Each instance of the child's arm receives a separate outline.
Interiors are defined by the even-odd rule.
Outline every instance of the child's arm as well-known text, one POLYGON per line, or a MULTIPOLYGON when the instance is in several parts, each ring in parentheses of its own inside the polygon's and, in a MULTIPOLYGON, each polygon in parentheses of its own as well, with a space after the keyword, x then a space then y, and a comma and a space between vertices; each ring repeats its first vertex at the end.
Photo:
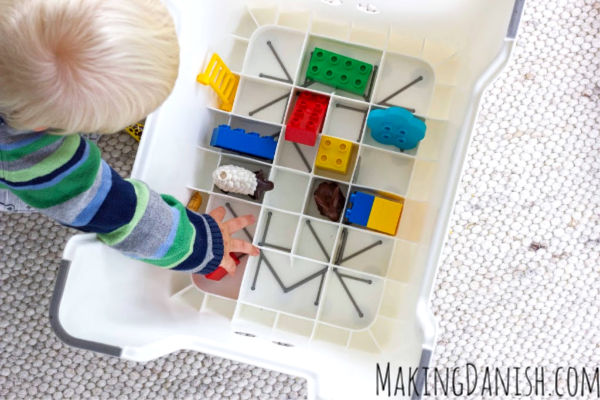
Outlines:
MULTIPOLYGON (((100 152, 96 145, 76 135, 60 136, 34 133, 25 135, 0 137, 0 187, 9 189, 28 204, 65 225, 87 232, 96 232, 100 240, 134 258, 162 267, 206 274, 215 270, 221 262, 225 250, 233 252, 227 230, 222 233, 219 224, 211 215, 198 215, 188 210, 173 197, 152 192, 143 182, 122 178, 101 159, 100 152), (224 235, 226 240, 228 249, 224 249, 224 235)), ((242 247, 253 252, 253 247, 246 243, 242 247)), ((241 247, 241 243, 233 242, 234 247, 241 247)))

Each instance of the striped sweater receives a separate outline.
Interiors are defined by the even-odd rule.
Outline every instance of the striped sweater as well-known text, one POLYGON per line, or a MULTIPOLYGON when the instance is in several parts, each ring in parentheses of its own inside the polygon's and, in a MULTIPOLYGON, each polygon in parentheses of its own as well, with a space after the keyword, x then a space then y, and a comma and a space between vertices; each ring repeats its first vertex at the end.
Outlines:
POLYGON ((172 196, 156 194, 140 181, 122 178, 103 160, 96 145, 78 135, 58 136, 43 132, 15 131, 0 119, 0 191, 8 190, 35 209, 65 225, 86 232, 94 232, 101 241, 133 258, 165 268, 204 274, 210 273, 218 267, 223 255, 223 241, 217 222, 208 215, 199 215, 188 210, 172 196))

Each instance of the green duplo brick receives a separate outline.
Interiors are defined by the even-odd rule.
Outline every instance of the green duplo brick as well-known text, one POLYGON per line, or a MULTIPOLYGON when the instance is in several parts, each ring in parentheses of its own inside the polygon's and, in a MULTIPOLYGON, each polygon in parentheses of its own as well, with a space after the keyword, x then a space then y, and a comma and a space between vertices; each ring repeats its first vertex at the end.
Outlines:
POLYGON ((373 69, 373 65, 348 57, 316 47, 314 50, 306 74, 306 78, 353 93, 360 95, 364 94, 370 76, 373 69))

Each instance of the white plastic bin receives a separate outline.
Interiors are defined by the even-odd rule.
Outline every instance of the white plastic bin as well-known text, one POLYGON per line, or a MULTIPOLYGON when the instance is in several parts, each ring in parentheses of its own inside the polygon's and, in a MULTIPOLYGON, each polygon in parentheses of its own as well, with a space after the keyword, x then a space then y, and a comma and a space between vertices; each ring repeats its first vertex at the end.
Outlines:
POLYGON ((181 48, 180 74, 172 95, 148 120, 132 174, 161 192, 172 194, 185 204, 194 190, 203 193, 205 211, 228 203, 238 214, 253 213, 259 220, 250 230, 255 244, 266 242, 262 250, 276 274, 258 257, 244 258, 238 273, 219 282, 151 267, 129 259, 95 240, 94 235, 78 235, 67 244, 51 307, 51 321, 59 337, 71 345, 143 362, 183 348, 206 352, 306 377, 310 399, 374 399, 376 363, 407 367, 428 365, 434 341, 435 323, 428 302, 479 100, 483 91, 509 59, 522 7, 522 0, 453 0, 392 1, 318 0, 256 2, 174 0, 168 4, 177 24, 181 48), (347 175, 333 175, 313 168, 317 147, 299 146, 307 162, 303 161, 294 145, 283 139, 285 124, 297 92, 305 90, 328 94, 330 102, 322 133, 352 141, 355 149, 347 175), (328 220, 319 214, 311 197, 316 185, 327 180, 337 181, 346 196, 358 189, 402 200, 405 206, 396 236, 390 236, 328 220), (427 135, 417 148, 406 152, 374 142, 364 121, 365 114, 418 75, 425 79, 386 102, 411 109, 427 123, 427 135), (377 65, 370 96, 362 97, 317 84, 302 87, 310 53, 317 46, 377 65), (210 147, 211 130, 221 123, 267 135, 280 132, 275 160, 270 163, 210 147), (217 166, 231 163, 265 170, 277 187, 260 201, 224 194, 213 186, 210 175, 217 166), (216 95, 194 81, 215 51, 241 79, 232 112, 219 111, 216 95), (286 75, 266 42, 273 46, 293 81, 285 82, 286 75), (283 95, 282 100, 257 112, 253 110, 283 95), (370 251, 347 257, 374 243, 370 251), (311 227, 320 238, 324 248, 315 240, 311 227), (275 274, 289 290, 283 291, 275 274), (345 235, 343 255, 338 255, 345 235))

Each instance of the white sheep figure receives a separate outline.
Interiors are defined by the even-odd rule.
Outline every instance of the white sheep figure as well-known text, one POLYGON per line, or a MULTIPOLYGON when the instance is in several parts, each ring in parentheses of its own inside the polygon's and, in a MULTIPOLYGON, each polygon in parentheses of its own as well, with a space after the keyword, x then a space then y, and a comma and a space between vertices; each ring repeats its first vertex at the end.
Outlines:
POLYGON ((254 199, 258 199, 265 191, 272 190, 274 186, 273 183, 265 179, 263 171, 261 170, 254 172, 244 168, 232 165, 222 165, 213 172, 213 180, 215 185, 222 191, 247 195, 254 199))

